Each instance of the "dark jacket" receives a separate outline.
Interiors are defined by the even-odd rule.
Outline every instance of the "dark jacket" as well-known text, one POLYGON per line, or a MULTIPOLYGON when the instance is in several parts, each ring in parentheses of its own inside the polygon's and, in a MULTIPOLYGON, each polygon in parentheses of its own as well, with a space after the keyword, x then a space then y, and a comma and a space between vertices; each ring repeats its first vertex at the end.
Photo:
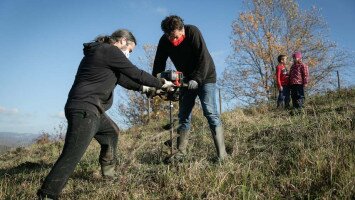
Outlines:
POLYGON ((185 33, 185 38, 181 44, 175 47, 171 43, 165 35, 161 37, 157 48, 157 52, 155 57, 153 69, 153 75, 155 76, 159 73, 165 70, 167 58, 170 57, 177 70, 183 72, 184 76, 189 80, 196 80, 199 84, 210 83, 216 83, 216 72, 214 63, 203 38, 201 33, 197 27, 192 25, 184 25, 185 33))
POLYGON ((146 72, 139 69, 128 60, 122 52, 122 51, 115 46, 109 44, 94 42, 92 43, 84 43, 84 56, 80 64, 72 87, 69 93, 67 102, 65 106, 66 109, 74 108, 77 109, 87 109, 98 114, 107 110, 112 106, 113 100, 113 91, 117 83, 118 84, 128 89, 139 91, 143 84, 144 85, 160 88, 162 85, 159 80, 146 72))

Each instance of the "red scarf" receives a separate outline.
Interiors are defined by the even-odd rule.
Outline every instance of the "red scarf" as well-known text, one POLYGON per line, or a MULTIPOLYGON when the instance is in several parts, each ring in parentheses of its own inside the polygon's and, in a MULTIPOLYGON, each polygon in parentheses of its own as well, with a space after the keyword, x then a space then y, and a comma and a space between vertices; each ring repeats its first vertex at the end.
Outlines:
POLYGON ((172 44, 172 45, 176 47, 177 46, 181 44, 185 38, 185 35, 181 35, 178 39, 170 39, 170 41, 172 44))

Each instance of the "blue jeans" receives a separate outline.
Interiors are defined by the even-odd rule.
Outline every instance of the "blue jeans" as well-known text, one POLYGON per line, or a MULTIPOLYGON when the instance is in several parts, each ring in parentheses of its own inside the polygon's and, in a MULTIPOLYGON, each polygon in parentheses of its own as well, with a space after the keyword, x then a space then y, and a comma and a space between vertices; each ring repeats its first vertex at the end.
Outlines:
POLYGON ((279 91, 279 95, 277 101, 277 107, 279 107, 283 104, 285 108, 289 108, 290 104, 290 87, 288 86, 283 86, 283 90, 281 91, 279 91))
POLYGON ((186 88, 182 88, 180 95, 179 108, 179 125, 178 132, 184 132, 189 130, 191 125, 190 126, 191 120, 191 113, 194 106, 196 97, 198 96, 201 102, 202 107, 204 116, 207 118, 209 125, 211 129, 215 129, 217 127, 221 126, 221 122, 219 114, 217 110, 216 95, 216 83, 208 83, 198 87, 198 89, 194 90, 189 90, 186 88))

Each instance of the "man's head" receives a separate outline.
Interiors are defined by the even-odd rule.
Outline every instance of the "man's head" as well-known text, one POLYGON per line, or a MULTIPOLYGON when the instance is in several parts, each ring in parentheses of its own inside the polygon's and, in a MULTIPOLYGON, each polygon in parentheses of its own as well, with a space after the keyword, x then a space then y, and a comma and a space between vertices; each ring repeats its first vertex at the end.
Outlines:
POLYGON ((183 21, 180 17, 175 15, 173 15, 166 17, 161 23, 161 28, 162 30, 169 40, 175 40, 179 38, 185 34, 183 21))
POLYGON ((278 62, 284 64, 286 64, 287 58, 287 56, 282 54, 283 55, 279 55, 278 58, 278 62))
POLYGON ((129 31, 125 29, 119 29, 111 34, 110 38, 113 40, 113 45, 114 45, 124 52, 128 59, 129 56, 129 53, 131 53, 135 47, 137 43, 135 38, 133 34, 129 31))
POLYGON ((293 55, 293 59, 294 63, 300 63, 302 60, 302 56, 301 52, 295 52, 293 55))

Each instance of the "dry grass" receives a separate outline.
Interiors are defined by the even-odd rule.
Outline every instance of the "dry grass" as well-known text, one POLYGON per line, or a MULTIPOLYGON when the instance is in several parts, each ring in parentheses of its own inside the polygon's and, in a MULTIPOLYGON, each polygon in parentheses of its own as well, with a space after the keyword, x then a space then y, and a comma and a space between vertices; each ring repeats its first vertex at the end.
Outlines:
MULTIPOLYGON (((340 93, 333 92, 320 96, 313 96, 308 100, 304 112, 292 116, 289 111, 274 110, 266 106, 257 107, 224 113, 222 117, 225 129, 227 150, 230 155, 229 159, 221 164, 214 162, 215 150, 205 119, 196 116, 193 120, 193 129, 188 148, 189 153, 185 162, 166 166, 162 161, 170 150, 162 144, 170 135, 161 128, 167 120, 152 123, 144 127, 135 127, 121 134, 119 145, 119 161, 117 167, 119 178, 114 184, 100 180, 98 160, 99 146, 94 140, 63 191, 62 199, 285 199, 355 199, 355 136, 354 132, 355 108, 355 90, 347 90, 340 93)), ((36 144, 28 148, 21 148, 1 156, 0 163, 0 199, 35 199, 35 194, 43 179, 60 153, 63 144, 59 142, 36 144)))

